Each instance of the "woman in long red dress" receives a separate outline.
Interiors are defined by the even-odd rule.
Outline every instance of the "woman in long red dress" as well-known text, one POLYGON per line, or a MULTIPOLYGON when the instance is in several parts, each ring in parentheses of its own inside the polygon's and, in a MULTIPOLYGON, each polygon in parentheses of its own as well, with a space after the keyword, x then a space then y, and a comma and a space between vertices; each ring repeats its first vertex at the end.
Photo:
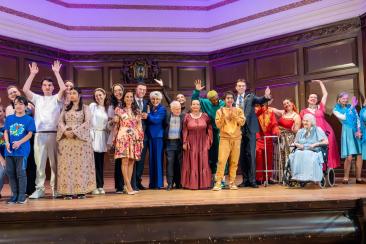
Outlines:
POLYGON ((284 110, 280 110, 272 108, 276 116, 280 117, 278 124, 280 132, 280 137, 279 135, 280 142, 279 146, 280 144, 281 161, 283 168, 291 152, 290 145, 294 143, 295 137, 297 132, 301 126, 301 118, 297 111, 297 109, 292 99, 287 98, 283 100, 283 104, 284 110))
POLYGON ((320 85, 322 92, 322 97, 320 102, 318 105, 318 98, 317 94, 310 94, 308 100, 308 108, 302 110, 300 114, 301 117, 309 113, 316 117, 316 125, 321 128, 322 128, 324 132, 328 135, 329 146, 328 157, 328 167, 332 168, 336 168, 340 166, 340 156, 336 139, 335 134, 332 128, 325 118, 325 110, 328 93, 322 81, 320 80, 314 80, 311 82, 315 82, 320 85))
POLYGON ((208 114, 200 112, 200 102, 197 100, 193 100, 191 104, 191 113, 187 113, 184 119, 183 126, 183 159, 181 171, 181 183, 183 188, 192 189, 207 189, 211 187, 211 179, 212 177, 208 159, 208 152, 211 146, 213 137, 212 136, 212 128, 208 114))

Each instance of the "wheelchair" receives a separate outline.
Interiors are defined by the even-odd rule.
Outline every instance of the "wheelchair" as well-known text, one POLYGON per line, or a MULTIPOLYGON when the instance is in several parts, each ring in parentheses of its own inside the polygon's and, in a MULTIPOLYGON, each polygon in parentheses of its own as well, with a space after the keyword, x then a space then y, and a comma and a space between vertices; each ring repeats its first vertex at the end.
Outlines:
MULTIPOLYGON (((324 162, 323 165, 323 176, 321 181, 317 182, 320 188, 331 187, 335 186, 335 173, 333 168, 328 167, 328 146, 322 146, 320 147, 319 147, 323 157, 324 162)), ((303 188, 304 187, 309 183, 311 183, 311 181, 301 181, 290 179, 292 178, 291 173, 290 163, 290 159, 289 158, 286 162, 284 169, 283 182, 283 184, 288 186, 291 187, 295 187, 299 186, 303 188)), ((291 153, 293 153, 296 151, 296 147, 294 147, 291 153)))

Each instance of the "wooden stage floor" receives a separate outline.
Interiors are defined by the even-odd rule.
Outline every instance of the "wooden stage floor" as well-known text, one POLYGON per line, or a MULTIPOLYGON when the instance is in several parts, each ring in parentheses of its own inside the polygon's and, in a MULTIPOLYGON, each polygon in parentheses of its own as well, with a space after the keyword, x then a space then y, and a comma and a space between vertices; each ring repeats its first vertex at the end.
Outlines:
MULTIPOLYGON (((52 199, 48 191, 45 199, 30 200, 24 205, 6 205, 9 194, 9 186, 5 185, 0 203, 0 243, 27 243, 32 242, 45 243, 114 243, 118 242, 139 243, 219 243, 228 241, 232 243, 348 243, 365 243, 366 211, 366 186, 353 184, 346 185, 338 184, 334 187, 321 189, 316 185, 308 185, 304 188, 290 188, 279 185, 262 186, 257 189, 249 188, 241 188, 237 190, 223 190, 218 192, 210 190, 145 190, 135 195, 119 194, 114 193, 113 179, 106 179, 106 195, 90 195, 85 199, 66 200, 62 199, 52 199)), ((143 183, 147 185, 146 177, 143 183)))
MULTIPOLYGON (((354 200, 366 198, 366 185, 357 185, 353 183, 348 185, 337 184, 333 187, 321 189, 316 185, 309 184, 304 188, 291 188, 280 185, 270 185, 266 187, 262 186, 256 189, 250 188, 240 188, 237 190, 228 190, 224 189, 220 191, 204 190, 189 190, 183 189, 167 191, 165 189, 157 190, 144 190, 135 195, 119 194, 115 193, 113 185, 113 179, 106 179, 106 195, 87 195, 87 199, 75 199, 71 200, 57 199, 52 199, 47 189, 46 198, 35 200, 28 200, 27 204, 21 205, 17 204, 13 205, 5 204, 10 194, 10 190, 7 184, 4 187, 0 201, 0 212, 10 212, 38 211, 73 210, 96 209, 130 208, 143 207, 180 206, 222 204, 235 204, 289 202, 299 202, 340 200, 354 200)), ((147 178, 142 182, 147 185, 147 178)))

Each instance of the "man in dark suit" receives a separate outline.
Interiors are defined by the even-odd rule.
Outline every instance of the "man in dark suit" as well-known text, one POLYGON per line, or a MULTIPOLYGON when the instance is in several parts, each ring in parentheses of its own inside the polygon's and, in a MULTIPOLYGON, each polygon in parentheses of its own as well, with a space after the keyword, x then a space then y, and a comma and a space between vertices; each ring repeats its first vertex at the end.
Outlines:
POLYGON ((180 177, 181 173, 182 151, 182 136, 183 122, 185 114, 181 112, 181 105, 178 101, 174 101, 170 103, 170 110, 167 114, 165 122, 165 132, 164 136, 165 140, 165 147, 167 164, 166 168, 167 180, 168 185, 167 188, 168 191, 172 189, 174 184, 177 189, 181 189, 181 184, 180 177))
MULTIPOLYGON (((142 185, 141 180, 142 182, 142 176, 144 169, 144 164, 147 150, 149 145, 148 136, 146 132, 146 120, 142 120, 142 124, 144 132, 144 139, 143 148, 141 153, 141 157, 139 161, 136 161, 135 166, 134 175, 132 178, 135 178, 135 181, 132 179, 132 186, 135 190, 139 189, 140 190, 145 190, 146 188, 142 185)), ((141 111, 146 113, 148 109, 147 109, 149 101, 146 99, 144 99, 147 89, 147 87, 145 83, 139 83, 136 88, 135 96, 134 98, 136 103, 141 111)))
POLYGON ((255 180, 256 170, 256 134, 259 130, 258 120, 255 113, 255 104, 263 104, 271 99, 270 90, 268 86, 265 91, 265 95, 261 97, 256 96, 254 93, 250 93, 247 89, 246 81, 243 79, 238 79, 236 85, 237 96, 235 99, 235 104, 243 110, 246 118, 246 122, 242 129, 242 137, 239 162, 240 162, 243 177, 243 181, 238 187, 250 187, 257 188, 256 179, 255 180))

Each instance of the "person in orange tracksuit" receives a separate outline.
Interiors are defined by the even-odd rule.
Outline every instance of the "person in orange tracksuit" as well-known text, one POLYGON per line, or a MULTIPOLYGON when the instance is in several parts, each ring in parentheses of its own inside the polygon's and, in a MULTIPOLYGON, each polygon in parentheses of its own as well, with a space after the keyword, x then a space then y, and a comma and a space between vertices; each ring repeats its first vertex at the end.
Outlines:
MULTIPOLYGON (((254 109, 258 118, 259 126, 259 131, 256 135, 256 170, 257 168, 256 176, 256 180, 258 185, 263 183, 266 179, 264 169, 265 171, 265 151, 264 136, 274 136, 279 135, 279 130, 276 118, 274 113, 271 108, 268 108, 268 104, 272 101, 268 101, 270 102, 258 106, 254 109)), ((273 142, 272 138, 266 138, 267 166, 267 170, 273 170, 273 142)), ((271 183, 272 172, 268 172, 268 179, 271 183)))

